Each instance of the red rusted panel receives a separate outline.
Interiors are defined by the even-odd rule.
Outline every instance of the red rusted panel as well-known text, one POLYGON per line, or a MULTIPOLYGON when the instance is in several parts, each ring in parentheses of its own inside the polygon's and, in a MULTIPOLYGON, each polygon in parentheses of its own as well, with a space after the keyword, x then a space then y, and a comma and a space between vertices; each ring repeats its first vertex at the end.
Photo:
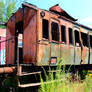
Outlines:
POLYGON ((35 64, 36 62, 36 47, 37 49, 36 45, 37 35, 36 37, 37 31, 36 26, 37 22, 36 24, 37 20, 36 11, 33 9, 26 7, 24 9, 24 24, 23 39, 23 63, 31 63, 35 64))
POLYGON ((23 8, 21 8, 16 12, 15 16, 16 22, 17 23, 23 20, 23 8))
MULTIPOLYGON (((7 24, 6 38, 7 42, 6 43, 6 63, 9 64, 14 64, 15 62, 15 52, 16 54, 15 50, 16 52, 15 47, 15 37, 17 36, 16 33, 16 23, 17 23, 23 20, 23 8, 21 8, 15 13, 14 14, 14 15, 10 17, 10 18, 7 24)), ((19 32, 22 30, 18 30, 19 32)))
POLYGON ((6 64, 14 64, 15 54, 15 37, 14 39, 15 35, 15 17, 13 15, 9 21, 8 21, 7 25, 6 36, 6 40, 8 40, 6 43, 6 64), (12 26, 11 27, 11 25, 12 25, 12 26))
POLYGON ((84 46, 82 46, 82 58, 81 56, 82 61, 81 64, 88 64, 89 56, 89 48, 84 46))

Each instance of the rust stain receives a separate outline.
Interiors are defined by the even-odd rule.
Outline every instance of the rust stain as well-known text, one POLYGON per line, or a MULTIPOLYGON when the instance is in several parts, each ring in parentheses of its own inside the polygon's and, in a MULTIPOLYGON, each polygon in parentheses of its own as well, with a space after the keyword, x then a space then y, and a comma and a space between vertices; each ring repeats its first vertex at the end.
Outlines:
POLYGON ((31 63, 35 64, 36 62, 36 58, 37 46, 36 42, 37 44, 37 35, 36 37, 37 33, 36 24, 37 26, 36 22, 36 18, 37 20, 36 15, 36 11, 27 7, 25 7, 24 10, 24 28, 23 32, 24 30, 23 35, 23 53, 24 51, 23 56, 23 63, 31 63))
POLYGON ((84 46, 82 48, 82 60, 81 64, 82 64, 86 63, 83 61, 85 61, 86 53, 85 55, 86 51, 86 50, 84 46))

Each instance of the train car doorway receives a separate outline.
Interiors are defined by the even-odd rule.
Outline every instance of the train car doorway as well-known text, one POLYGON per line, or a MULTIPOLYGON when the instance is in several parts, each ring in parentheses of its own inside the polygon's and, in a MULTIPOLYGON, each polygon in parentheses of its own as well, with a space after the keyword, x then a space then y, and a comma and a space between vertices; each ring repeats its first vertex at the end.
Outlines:
POLYGON ((22 37, 23 39, 23 34, 19 34, 18 37, 18 47, 19 51, 18 49, 19 53, 18 51, 19 57, 19 62, 20 64, 23 63, 23 42, 22 37))
POLYGON ((18 61, 20 64, 23 63, 23 22, 22 21, 17 23, 16 24, 15 37, 15 65, 18 61))
POLYGON ((74 63, 75 65, 79 65, 81 61, 81 50, 80 37, 80 29, 78 27, 74 27, 74 34, 75 40, 74 53, 74 63))

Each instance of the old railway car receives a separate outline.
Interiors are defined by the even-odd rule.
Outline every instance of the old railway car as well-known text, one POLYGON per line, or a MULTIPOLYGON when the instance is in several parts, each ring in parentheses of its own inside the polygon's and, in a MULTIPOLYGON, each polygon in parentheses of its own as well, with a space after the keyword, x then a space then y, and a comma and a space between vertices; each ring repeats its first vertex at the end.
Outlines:
POLYGON ((66 12, 62 9, 60 8, 58 4, 52 7, 51 7, 49 11, 37 8, 37 7, 28 3, 23 3, 22 8, 21 8, 15 13, 11 16, 7 23, 7 27, 6 40, 10 39, 10 40, 6 42, 6 64, 9 65, 16 65, 21 66, 26 65, 26 67, 31 65, 38 66, 47 66, 51 65, 56 66, 57 64, 57 60, 58 58, 62 58, 62 63, 66 65, 91 65, 92 63, 92 29, 78 23, 77 20, 72 17, 66 12), (18 47, 19 41, 19 35, 23 36, 22 37, 22 42, 20 47, 18 47))

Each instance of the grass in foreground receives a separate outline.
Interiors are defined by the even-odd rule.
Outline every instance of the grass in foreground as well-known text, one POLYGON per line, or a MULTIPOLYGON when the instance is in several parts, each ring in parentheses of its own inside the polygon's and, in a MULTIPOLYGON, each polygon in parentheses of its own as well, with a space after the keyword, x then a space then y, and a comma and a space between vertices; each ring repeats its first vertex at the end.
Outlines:
MULTIPOLYGON (((58 67, 57 65, 57 70, 56 68, 57 71, 54 77, 54 73, 52 73, 52 72, 47 75, 46 71, 44 69, 46 80, 47 83, 45 85, 43 80, 41 76, 41 86, 39 92, 92 92, 92 77, 90 77, 90 76, 83 80, 83 82, 75 81, 74 82, 74 78, 72 82, 71 83, 71 79, 72 79, 70 74, 69 73, 69 69, 66 74, 65 72, 65 68, 61 69, 62 65, 60 63, 58 67)), ((51 70, 50 68, 49 70, 51 70)))

